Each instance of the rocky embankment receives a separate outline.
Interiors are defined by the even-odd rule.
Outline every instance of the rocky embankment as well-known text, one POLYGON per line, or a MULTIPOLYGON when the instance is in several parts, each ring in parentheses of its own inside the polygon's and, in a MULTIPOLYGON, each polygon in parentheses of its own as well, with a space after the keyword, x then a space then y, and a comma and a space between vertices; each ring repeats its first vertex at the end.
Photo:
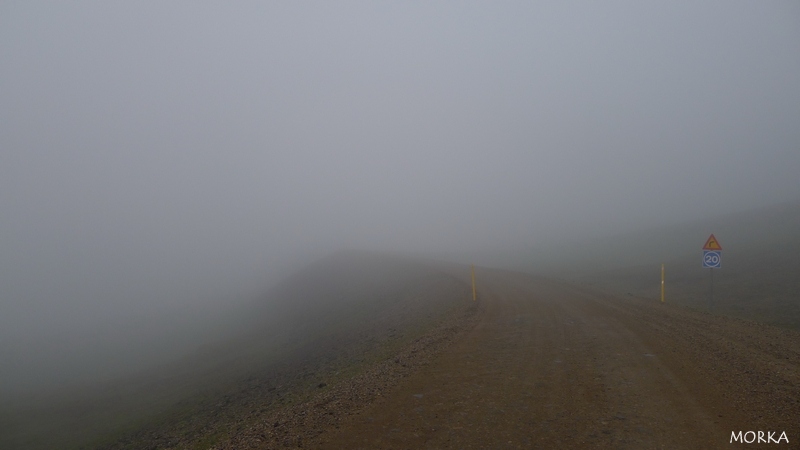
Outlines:
POLYGON ((389 391, 402 380, 428 364, 434 356, 446 349, 459 334, 475 325, 479 315, 479 307, 471 306, 449 317, 433 330, 414 340, 395 355, 376 364, 357 376, 326 389, 305 402, 281 408, 264 415, 255 413, 244 417, 229 430, 229 438, 211 448, 218 450, 285 448, 314 448, 324 430, 334 428, 345 418, 356 413, 389 391))

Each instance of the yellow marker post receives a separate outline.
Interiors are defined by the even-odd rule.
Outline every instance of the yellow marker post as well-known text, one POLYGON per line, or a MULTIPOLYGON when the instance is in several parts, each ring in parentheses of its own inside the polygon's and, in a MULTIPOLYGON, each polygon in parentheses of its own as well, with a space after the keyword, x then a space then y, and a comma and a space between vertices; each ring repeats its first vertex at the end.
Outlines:
POLYGON ((474 265, 471 265, 471 275, 472 287, 472 291, 473 301, 476 301, 476 289, 475 282, 474 265))
POLYGON ((662 262, 661 273, 661 300, 662 304, 665 300, 664 298, 665 296, 665 278, 664 265, 662 262))

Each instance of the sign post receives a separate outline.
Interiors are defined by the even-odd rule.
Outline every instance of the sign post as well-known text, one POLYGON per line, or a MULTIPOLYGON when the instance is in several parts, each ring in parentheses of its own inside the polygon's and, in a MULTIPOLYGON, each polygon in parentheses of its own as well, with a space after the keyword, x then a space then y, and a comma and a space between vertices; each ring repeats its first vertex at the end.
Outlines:
POLYGON ((703 247, 703 268, 709 268, 710 272, 709 309, 713 309, 713 269, 717 269, 721 268, 721 254, 722 248, 718 241, 712 233, 703 247))

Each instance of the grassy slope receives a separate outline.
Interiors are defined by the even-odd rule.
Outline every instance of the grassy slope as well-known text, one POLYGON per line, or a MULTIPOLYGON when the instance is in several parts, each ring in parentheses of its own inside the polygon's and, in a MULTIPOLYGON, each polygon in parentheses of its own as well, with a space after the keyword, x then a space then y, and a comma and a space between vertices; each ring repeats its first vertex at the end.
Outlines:
POLYGON ((553 248, 534 249, 516 257, 515 267, 567 279, 624 294, 629 294, 656 300, 660 297, 660 269, 663 262, 666 267, 666 301, 697 309, 791 327, 800 327, 800 255, 800 201, 723 216, 672 227, 649 230, 553 248), (710 303, 710 272, 701 267, 702 246, 711 232, 715 234, 723 247, 722 269, 714 271, 714 303, 710 303))
POLYGON ((365 253, 344 253, 322 260, 283 282, 247 311, 236 324, 243 331, 235 338, 206 348, 202 352, 147 374, 0 407, 0 448, 139 448, 146 442, 166 448, 176 442, 196 441, 200 447, 214 441, 214 433, 251 412, 254 404, 263 410, 298 401, 314 392, 320 384, 331 385, 390 353, 423 332, 467 298, 467 286, 450 276, 421 264, 365 253))

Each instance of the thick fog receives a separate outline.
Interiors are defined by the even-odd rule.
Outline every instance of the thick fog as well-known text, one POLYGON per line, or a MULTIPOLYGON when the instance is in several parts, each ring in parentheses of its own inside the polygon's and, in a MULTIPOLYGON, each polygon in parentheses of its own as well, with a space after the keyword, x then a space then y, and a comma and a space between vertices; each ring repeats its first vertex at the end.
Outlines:
POLYGON ((343 247, 445 255, 587 237, 716 215, 796 199, 800 194, 800 8, 796 2, 455 2, 4 2, 0 5, 0 340, 13 347, 21 365, 31 357, 22 343, 106 325, 147 336, 156 315, 167 328, 199 310, 221 307, 255 294, 308 260, 343 247))

